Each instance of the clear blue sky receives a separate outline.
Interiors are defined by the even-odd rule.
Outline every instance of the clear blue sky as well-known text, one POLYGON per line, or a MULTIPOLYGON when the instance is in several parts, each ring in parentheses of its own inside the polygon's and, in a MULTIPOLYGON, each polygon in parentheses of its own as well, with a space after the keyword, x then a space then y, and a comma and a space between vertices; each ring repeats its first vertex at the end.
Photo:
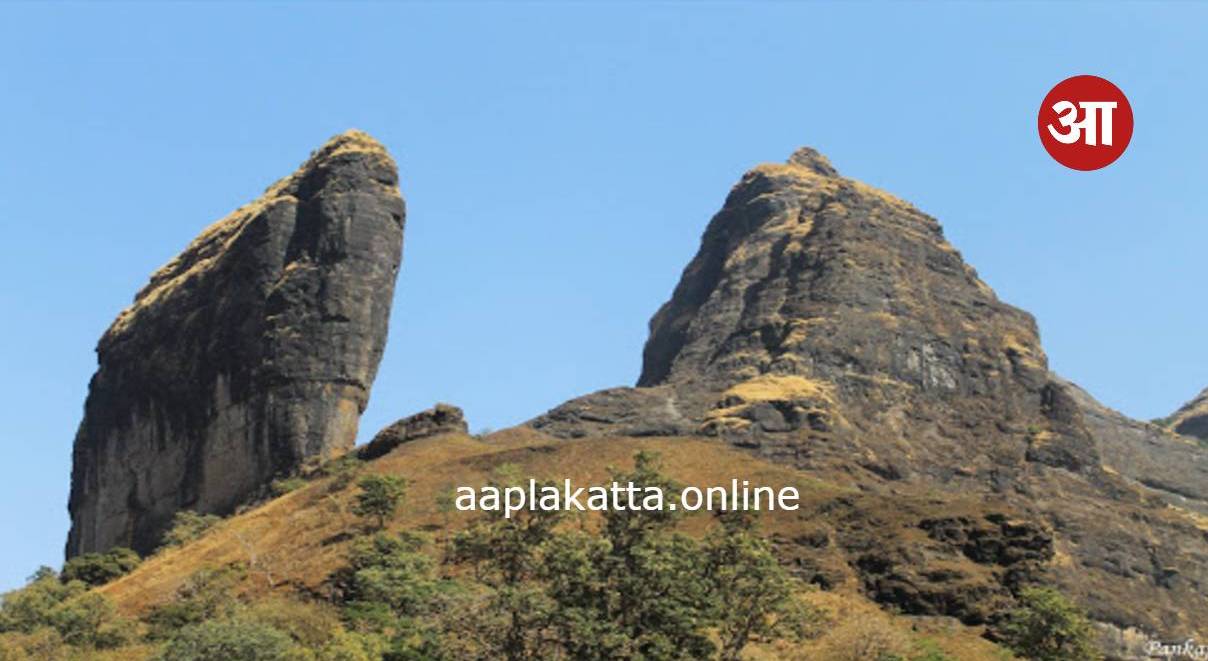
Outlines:
POLYGON ((844 173, 892 191, 941 219, 955 245, 1004 299, 1036 314, 1052 365, 1114 407, 1141 418, 1165 415, 1208 383, 1206 278, 1208 108, 1208 8, 1203 5, 688 5, 238 5, 0 5, 0 305, 1 310, 0 588, 17 585, 40 564, 59 564, 66 530, 71 444, 95 361, 94 342, 152 272, 209 223, 254 197, 331 135, 358 126, 382 140, 398 158, 409 209, 406 246, 387 351, 361 435, 439 400, 462 405, 476 428, 516 424, 574 395, 636 380, 648 318, 668 296, 708 220, 743 171, 761 161, 781 161, 800 145, 817 146, 844 173), (1109 77, 1131 98, 1137 125, 1129 151, 1106 171, 1076 173, 1051 162, 1036 137, 1035 113, 1053 84, 1081 72, 1109 77))

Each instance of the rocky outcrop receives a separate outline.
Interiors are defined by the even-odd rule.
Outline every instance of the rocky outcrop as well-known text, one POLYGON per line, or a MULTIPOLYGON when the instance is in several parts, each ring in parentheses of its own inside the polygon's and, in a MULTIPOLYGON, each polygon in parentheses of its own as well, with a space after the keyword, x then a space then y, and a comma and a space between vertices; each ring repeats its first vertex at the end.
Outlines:
POLYGON ((162 267, 103 335, 97 347, 99 369, 94 375, 74 448, 67 556, 122 546, 152 550, 173 514, 181 508, 225 515, 275 475, 292 471, 307 457, 325 457, 352 447, 384 347, 395 279, 401 260, 404 212, 395 163, 380 144, 361 131, 339 135, 317 150, 297 172, 271 186, 263 196, 206 229, 179 255, 162 267))
POLYGON ((446 404, 438 404, 433 408, 399 420, 378 432, 370 442, 357 450, 357 457, 363 460, 372 460, 387 454, 399 446, 415 440, 445 434, 468 434, 468 428, 462 409, 446 404))
POLYGON ((1177 433, 1208 440, 1208 389, 1205 389, 1195 398, 1184 405, 1169 418, 1169 426, 1177 433))
POLYGON ((951 575, 935 562, 936 555, 898 544, 884 527, 868 529, 868 554, 852 546, 846 559, 871 596, 913 612, 950 615, 981 622, 1011 603, 1011 590, 1024 578, 1056 583, 1090 610, 1093 617, 1118 631, 1131 627, 1168 637, 1208 634, 1208 524, 1177 498, 1199 499, 1204 487, 1205 450, 1171 435, 1162 441, 1122 417, 1114 417, 1079 389, 1050 373, 1032 316, 1001 301, 945 239, 940 224, 905 201, 843 176, 817 151, 802 148, 783 164, 760 165, 743 176, 705 231, 701 245, 667 303, 653 317, 637 388, 614 388, 571 400, 529 423, 553 436, 661 434, 710 436, 836 482, 854 482, 862 491, 902 499, 906 493, 929 493, 940 510, 954 498, 974 494, 994 506, 951 521, 940 518, 927 524, 930 542, 970 546, 987 570, 951 575), (1026 573, 986 555, 979 540, 1026 555, 1026 573))

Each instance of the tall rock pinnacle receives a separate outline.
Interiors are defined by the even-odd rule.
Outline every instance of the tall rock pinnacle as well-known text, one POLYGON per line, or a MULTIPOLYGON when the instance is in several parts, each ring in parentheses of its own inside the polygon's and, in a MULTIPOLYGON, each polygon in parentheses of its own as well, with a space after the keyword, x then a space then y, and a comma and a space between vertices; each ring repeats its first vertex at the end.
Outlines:
POLYGON ((401 260, 405 210, 394 161, 380 144, 363 132, 350 131, 328 141, 295 173, 271 186, 262 196, 206 229, 181 253, 157 271, 101 338, 97 348, 99 367, 92 381, 74 448, 67 556, 125 545, 144 552, 153 548, 176 510, 226 514, 275 475, 293 469, 308 457, 325 456, 352 447, 384 347, 394 286, 401 260))

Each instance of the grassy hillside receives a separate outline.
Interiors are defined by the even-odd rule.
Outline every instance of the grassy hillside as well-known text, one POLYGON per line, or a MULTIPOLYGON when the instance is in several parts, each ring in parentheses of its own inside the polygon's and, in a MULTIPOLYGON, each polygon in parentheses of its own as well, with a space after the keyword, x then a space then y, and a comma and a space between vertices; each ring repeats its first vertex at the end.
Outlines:
MULTIPOLYGON (((837 519, 850 516, 853 501, 867 521, 901 544, 924 544, 927 535, 916 526, 918 516, 941 512, 946 516, 982 512, 982 504, 938 499, 926 494, 900 494, 892 498, 864 495, 839 474, 826 483, 719 443, 689 438, 555 440, 523 427, 478 438, 453 433, 408 443, 385 456, 333 476, 319 470, 311 478, 282 485, 293 490, 222 521, 192 542, 157 552, 129 574, 96 589, 125 617, 145 636, 150 616, 181 599, 182 590, 205 571, 234 566, 244 568, 225 588, 246 607, 272 613, 305 608, 294 620, 320 620, 315 630, 341 631, 336 611, 329 605, 330 577, 347 565, 352 544, 366 536, 364 519, 353 514, 354 480, 369 475, 400 475, 409 482, 404 505, 388 524, 388 532, 420 531, 433 540, 424 550, 438 562, 455 534, 479 515, 452 511, 438 504, 454 485, 482 486, 505 465, 515 474, 555 480, 569 478, 577 485, 602 484, 613 466, 629 469, 638 450, 659 453, 663 473, 681 483, 703 487, 728 485, 733 477, 772 487, 797 485, 803 507, 797 512, 778 511, 761 517, 761 528, 791 572, 801 578, 794 589, 826 622, 803 640, 758 641, 746 648, 743 658, 876 658, 876 654, 891 653, 902 659, 1005 659, 1011 654, 981 638, 981 627, 963 625, 951 618, 894 615, 873 604, 852 567, 851 550, 835 542, 837 519)), ((960 558, 941 559, 955 589, 983 586, 990 569, 960 558)), ((116 651, 94 653, 96 658, 150 658, 160 647, 153 641, 127 645, 116 651)), ((715 522, 706 512, 685 517, 677 526, 688 535, 700 538, 715 522)), ((591 530, 599 523, 596 515, 571 516, 560 525, 591 530)), ((466 574, 467 568, 443 563, 438 570, 443 575, 466 574)))

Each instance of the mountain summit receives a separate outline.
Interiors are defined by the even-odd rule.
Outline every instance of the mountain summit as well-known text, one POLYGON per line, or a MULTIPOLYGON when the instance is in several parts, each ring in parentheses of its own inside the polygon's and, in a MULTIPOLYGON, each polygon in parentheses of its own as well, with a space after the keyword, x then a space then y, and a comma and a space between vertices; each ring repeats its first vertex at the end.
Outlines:
MULTIPOLYGON (((1083 602, 1105 627, 1191 632, 1208 630, 1208 609, 1186 609, 1177 604, 1202 603, 1208 581, 1208 545, 1194 513, 1208 506, 1201 484, 1208 483, 1208 453, 1109 411, 1073 385, 1050 373, 1032 315, 1002 302, 947 241, 938 221, 895 196, 840 175, 824 155, 803 147, 785 163, 759 165, 742 176, 710 223, 670 299, 653 317, 637 388, 615 388, 572 400, 529 423, 551 436, 702 436, 715 438, 861 490, 892 495, 908 510, 909 495, 923 489, 934 504, 956 495, 976 495, 995 507, 1009 507, 1039 546, 1028 547, 1051 560, 1039 571, 1083 602)), ((934 559, 905 548, 899 556, 853 559, 869 593, 907 613, 954 615, 968 622, 984 617, 976 599, 953 595, 934 559)), ((1021 567, 1008 568, 981 596, 1016 590, 1021 567)), ((931 528, 925 517, 910 525, 931 528)))
POLYGON ((181 253, 156 272, 97 344, 99 367, 93 379, 75 445, 70 505, 72 526, 67 545, 68 557, 122 545, 149 552, 177 510, 188 509, 225 515, 279 473, 288 472, 309 457, 328 456, 352 447, 385 344, 393 289, 401 258, 404 216, 396 166, 384 148, 366 133, 351 130, 328 141, 295 173, 271 186, 263 196, 207 228, 181 253))

